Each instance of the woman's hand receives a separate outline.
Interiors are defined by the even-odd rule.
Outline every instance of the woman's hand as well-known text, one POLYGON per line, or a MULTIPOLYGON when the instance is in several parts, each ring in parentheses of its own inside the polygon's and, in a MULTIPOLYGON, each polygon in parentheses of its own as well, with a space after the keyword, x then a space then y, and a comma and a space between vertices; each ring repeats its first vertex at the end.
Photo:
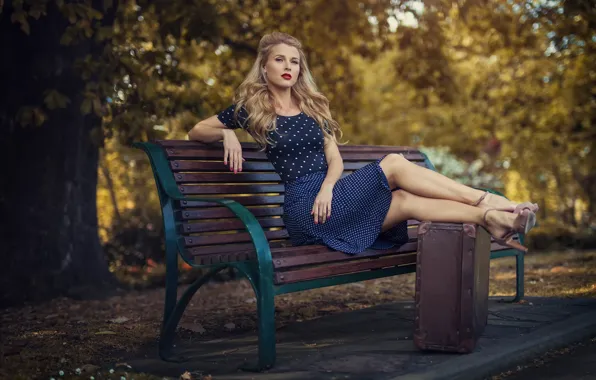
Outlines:
POLYGON ((224 157, 224 164, 228 164, 229 160, 230 169, 235 174, 242 171, 242 162, 246 160, 242 156, 242 148, 240 143, 236 135, 233 130, 226 129, 222 131, 223 135, 224 157))
POLYGON ((320 190, 315 200, 311 214, 314 215, 314 220, 315 224, 321 223, 325 223, 326 220, 330 218, 331 212, 331 205, 333 193, 333 187, 323 185, 320 190))

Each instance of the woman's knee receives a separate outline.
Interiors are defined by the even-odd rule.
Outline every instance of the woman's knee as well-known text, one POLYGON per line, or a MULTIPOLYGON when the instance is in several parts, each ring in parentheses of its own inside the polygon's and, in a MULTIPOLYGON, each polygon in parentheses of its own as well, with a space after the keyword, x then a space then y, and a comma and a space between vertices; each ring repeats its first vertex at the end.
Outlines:
POLYGON ((389 182, 391 187, 393 188, 398 186, 397 180, 400 172, 403 166, 407 164, 407 159, 401 154, 392 153, 387 155, 381 160, 380 164, 381 168, 384 172, 389 182))

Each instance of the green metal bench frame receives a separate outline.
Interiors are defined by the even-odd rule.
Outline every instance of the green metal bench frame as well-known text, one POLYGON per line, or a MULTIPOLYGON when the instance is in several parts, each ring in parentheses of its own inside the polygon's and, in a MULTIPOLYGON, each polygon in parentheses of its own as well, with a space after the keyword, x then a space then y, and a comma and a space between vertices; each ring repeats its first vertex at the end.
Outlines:
MULTIPOLYGON (((372 271, 341 275, 333 277, 280 285, 274 285, 272 258, 269 243, 262 228, 253 214, 245 207, 236 201, 223 199, 192 197, 186 196, 179 191, 163 148, 156 143, 144 142, 133 144, 137 148, 142 149, 149 157, 161 203, 165 234, 166 262, 166 288, 164 314, 159 343, 159 355, 165 361, 182 361, 186 359, 172 355, 171 351, 176 329, 184 311, 194 294, 217 273, 227 268, 235 268, 248 279, 256 295, 258 320, 258 362, 256 366, 246 366, 245 370, 261 371, 272 367, 276 359, 276 348, 274 310, 274 296, 305 290, 356 282, 414 272, 416 265, 388 268, 372 271), (226 207, 244 224, 256 251, 256 260, 208 265, 196 265, 193 260, 185 255, 185 248, 181 246, 174 215, 174 205, 175 201, 197 201, 214 202, 226 207), (178 301, 177 297, 178 275, 178 253, 189 266, 197 268, 212 268, 207 274, 189 286, 178 301)), ((516 260, 516 294, 511 302, 517 302, 524 297, 524 255, 521 251, 510 249, 491 253, 491 259, 514 256, 516 260)), ((436 170, 424 152, 426 167, 436 170)), ((482 189, 496 194, 503 195, 495 190, 482 189)), ((519 237, 523 245, 523 236, 519 237)))

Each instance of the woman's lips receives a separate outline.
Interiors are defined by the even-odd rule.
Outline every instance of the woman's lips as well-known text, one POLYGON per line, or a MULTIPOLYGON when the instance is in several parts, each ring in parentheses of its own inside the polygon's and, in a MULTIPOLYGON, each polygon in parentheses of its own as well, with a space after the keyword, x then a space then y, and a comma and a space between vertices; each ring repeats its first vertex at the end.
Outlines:
POLYGON ((287 80, 289 80, 293 77, 289 74, 283 74, 282 77, 283 78, 287 80))

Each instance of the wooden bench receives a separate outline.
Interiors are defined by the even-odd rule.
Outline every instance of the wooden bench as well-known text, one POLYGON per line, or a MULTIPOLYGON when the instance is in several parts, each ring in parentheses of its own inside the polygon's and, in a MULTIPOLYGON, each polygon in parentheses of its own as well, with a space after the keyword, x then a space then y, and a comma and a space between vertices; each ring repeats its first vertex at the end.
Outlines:
MULTIPOLYGON (((409 221, 409 242, 398 249, 382 250, 369 250, 357 255, 349 255, 318 245, 292 247, 282 219, 284 196, 284 186, 264 152, 259 152, 256 143, 242 143, 244 159, 243 172, 234 175, 224 164, 222 143, 204 144, 196 142, 171 140, 134 144, 149 156, 158 190, 164 222, 167 270, 164 316, 159 345, 160 358, 174 361, 171 349, 177 325, 188 303, 197 290, 215 274, 226 268, 233 267, 245 275, 252 285, 257 298, 259 349, 257 371, 273 367, 276 357, 274 311, 274 296, 287 293, 408 273, 415 271, 417 244, 416 228, 418 221, 409 221), (191 266, 211 268, 207 274, 189 287, 177 301, 178 272, 177 267, 177 254, 191 266)), ((415 148, 386 146, 341 146, 340 150, 344 161, 345 175, 389 153, 400 153, 416 164, 436 170, 425 155, 415 148)), ((516 301, 523 297, 523 253, 492 243, 491 258, 515 256, 517 267, 516 301)))

